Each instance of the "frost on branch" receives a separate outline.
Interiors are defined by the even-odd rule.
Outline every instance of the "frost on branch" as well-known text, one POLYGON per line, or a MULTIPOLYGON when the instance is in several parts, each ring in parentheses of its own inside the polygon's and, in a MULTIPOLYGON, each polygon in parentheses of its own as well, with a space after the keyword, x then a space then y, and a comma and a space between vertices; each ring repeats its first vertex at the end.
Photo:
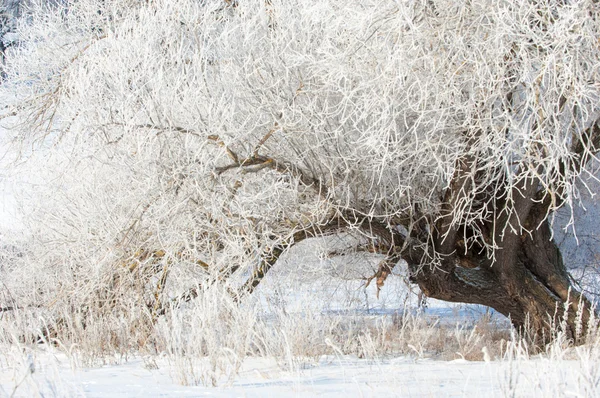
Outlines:
POLYGON ((557 209, 576 205, 579 194, 576 182, 588 176, 587 161, 594 158, 600 141, 598 118, 599 81, 598 6, 592 2, 442 1, 162 1, 83 1, 32 10, 19 26, 21 46, 9 52, 3 96, 10 99, 5 119, 28 160, 23 167, 41 168, 38 195, 24 202, 36 248, 33 263, 45 277, 50 268, 55 273, 36 302, 44 305, 75 289, 89 289, 110 296, 76 295, 77 305, 95 308, 88 300, 124 301, 155 310, 167 301, 190 300, 209 283, 223 282, 235 300, 253 290, 283 252, 298 241, 343 230, 362 235, 372 251, 387 258, 378 274, 378 286, 401 258, 408 262, 412 277, 428 295, 452 301, 476 302, 492 306, 520 323, 526 313, 536 312, 540 318, 559 301, 568 300, 569 283, 560 255, 548 254, 544 264, 536 263, 533 247, 554 254, 547 221, 557 209), (515 278, 532 286, 517 286, 515 278))

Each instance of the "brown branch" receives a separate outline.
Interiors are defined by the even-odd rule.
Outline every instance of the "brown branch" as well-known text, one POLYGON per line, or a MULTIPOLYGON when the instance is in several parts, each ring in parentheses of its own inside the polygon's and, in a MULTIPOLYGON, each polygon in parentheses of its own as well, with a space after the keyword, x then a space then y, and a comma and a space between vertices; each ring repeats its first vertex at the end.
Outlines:
POLYGON ((468 197, 472 188, 473 180, 474 176, 472 174, 475 167, 476 160, 474 156, 470 155, 466 155, 458 159, 453 177, 445 193, 444 199, 441 208, 441 215, 436 224, 436 236, 434 240, 436 251, 443 255, 451 255, 455 250, 456 243, 458 236, 458 228, 460 223, 454 220, 455 212, 458 203, 468 197))
POLYGON ((271 249, 271 251, 265 255, 255 270, 253 274, 239 290, 237 296, 239 300, 247 295, 251 294, 278 260, 283 253, 294 245, 308 238, 322 236, 328 233, 340 230, 344 224, 341 219, 335 218, 323 225, 314 225, 308 228, 296 232, 287 240, 283 243, 271 249))
POLYGON ((234 164, 238 165, 240 164, 239 160, 238 155, 227 146, 218 135, 209 135, 207 138, 212 141, 216 142, 217 144, 218 145, 224 148, 229 157, 233 160, 234 164))
MULTIPOLYGON (((215 172, 219 175, 229 170, 239 168, 246 173, 250 173, 257 172, 267 167, 274 168, 270 165, 274 162, 272 159, 260 156, 258 157, 249 158, 224 166, 215 168, 215 172), (259 167, 252 167, 257 166, 259 167)), ((237 155, 232 152, 233 156, 237 159, 237 155)))
POLYGON ((278 130, 279 126, 277 122, 274 122, 274 127, 265 134, 258 143, 255 147, 252 154, 252 157, 256 157, 258 156, 258 152, 260 149, 266 142, 274 133, 274 132, 278 130))
POLYGON ((381 261, 378 266, 378 269, 371 277, 367 278, 365 285, 365 289, 369 286, 373 279, 375 279, 377 288, 376 293, 376 297, 379 298, 379 294, 387 278, 392 272, 395 267, 400 260, 402 256, 397 255, 395 256, 388 257, 381 261))
POLYGON ((202 137, 199 133, 193 130, 178 126, 161 126, 153 124, 148 123, 144 124, 131 124, 115 122, 107 123, 107 126, 111 126, 126 127, 142 129, 155 130, 161 132, 165 132, 170 131, 179 132, 179 133, 192 135, 198 137, 202 137))
POLYGON ((251 157, 246 159, 239 160, 236 154, 231 154, 238 160, 231 164, 224 166, 215 168, 215 172, 220 175, 230 170, 237 169, 241 169, 243 173, 255 173, 267 168, 274 170, 282 174, 287 174, 299 179, 302 184, 308 187, 312 187, 315 192, 322 198, 328 198, 330 189, 319 179, 309 176, 298 167, 286 162, 279 161, 273 158, 262 156, 251 157))
POLYGON ((7 312, 17 311, 32 308, 42 308, 45 306, 41 304, 36 304, 34 305, 30 305, 22 307, 20 306, 8 306, 0 307, 0 313, 7 312))

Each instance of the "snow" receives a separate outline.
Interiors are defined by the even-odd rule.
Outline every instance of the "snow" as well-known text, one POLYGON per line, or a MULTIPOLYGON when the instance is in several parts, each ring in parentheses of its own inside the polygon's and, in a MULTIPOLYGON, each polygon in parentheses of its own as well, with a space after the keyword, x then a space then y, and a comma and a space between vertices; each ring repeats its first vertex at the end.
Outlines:
POLYGON ((298 362, 293 370, 284 370, 276 359, 250 358, 246 360, 240 373, 233 383, 216 386, 182 386, 173 381, 178 370, 164 359, 149 362, 141 358, 135 358, 121 364, 92 367, 72 368, 70 360, 63 354, 44 353, 35 358, 35 371, 31 373, 29 364, 3 364, 0 374, 0 397, 58 396, 91 397, 305 397, 313 396, 346 397, 354 396, 365 397, 385 396, 408 397, 498 397, 510 395, 527 397, 556 395, 588 396, 581 381, 585 374, 580 362, 572 360, 523 359, 486 362, 470 362, 465 360, 441 361, 404 357, 376 360, 368 360, 347 356, 340 357, 324 356, 318 359, 298 362))

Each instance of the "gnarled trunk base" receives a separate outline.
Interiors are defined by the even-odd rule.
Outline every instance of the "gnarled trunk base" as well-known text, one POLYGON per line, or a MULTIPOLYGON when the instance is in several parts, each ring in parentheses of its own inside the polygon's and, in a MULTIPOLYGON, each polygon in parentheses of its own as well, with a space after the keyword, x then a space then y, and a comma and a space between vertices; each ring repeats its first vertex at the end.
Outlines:
POLYGON ((593 310, 591 303, 571 285, 560 251, 552 239, 549 224, 545 221, 530 234, 525 234, 515 239, 506 239, 510 243, 499 249, 495 259, 489 259, 483 254, 460 254, 459 248, 455 248, 454 253, 441 259, 441 269, 413 268, 413 279, 427 296, 445 301, 478 304, 488 306, 509 317, 516 328, 533 336, 537 344, 545 344, 562 332, 575 344, 583 342, 593 310))

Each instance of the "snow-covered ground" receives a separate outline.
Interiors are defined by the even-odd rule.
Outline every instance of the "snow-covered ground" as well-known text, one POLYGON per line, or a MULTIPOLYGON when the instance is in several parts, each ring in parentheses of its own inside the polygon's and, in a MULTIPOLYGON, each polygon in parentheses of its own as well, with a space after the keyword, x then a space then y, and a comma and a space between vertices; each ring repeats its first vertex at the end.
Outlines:
POLYGON ((597 392, 599 364, 575 360, 519 359, 485 362, 471 362, 460 359, 452 361, 440 361, 402 357, 377 360, 363 360, 346 356, 326 356, 293 364, 293 369, 286 370, 274 359, 247 359, 238 377, 231 383, 218 386, 184 386, 175 382, 178 370, 174 364, 169 364, 166 360, 130 359, 124 364, 72 369, 70 360, 64 355, 38 354, 17 363, 3 363, 0 373, 0 397, 58 396, 113 397, 301 397, 309 396, 355 397, 492 397, 515 396, 519 397, 590 396, 597 392))
MULTIPOLYGON (((279 356, 248 356, 240 363, 237 359, 219 362, 216 373, 211 358, 180 357, 161 353, 151 356, 113 356, 83 357, 76 347, 14 346, 7 352, 0 352, 0 398, 7 397, 311 397, 315 396, 338 397, 600 397, 600 349, 597 344, 574 348, 561 347, 558 343, 547 347, 543 354, 533 355, 528 347, 510 337, 501 341, 501 351, 488 353, 484 343, 485 356, 479 352, 482 340, 475 337, 469 343, 470 330, 479 331, 479 327, 495 327, 486 334, 507 330, 508 326, 503 317, 494 313, 481 313, 482 308, 475 306, 454 306, 433 301, 427 309, 410 319, 424 330, 412 332, 413 337, 428 336, 429 340, 436 338, 444 343, 442 330, 450 331, 451 339, 463 339, 462 352, 446 352, 455 342, 447 340, 441 349, 446 355, 436 354, 430 349, 436 342, 421 340, 413 341, 408 354, 378 354, 374 350, 369 358, 343 354, 339 344, 323 337, 333 354, 308 356, 286 353, 279 356), (481 316, 489 318, 487 324, 482 323, 481 316), (473 354, 470 344, 477 348, 477 353, 473 354), (465 360, 474 357, 482 360, 465 360)), ((384 318, 386 314, 364 314, 357 318, 365 326, 373 316, 384 318)))

